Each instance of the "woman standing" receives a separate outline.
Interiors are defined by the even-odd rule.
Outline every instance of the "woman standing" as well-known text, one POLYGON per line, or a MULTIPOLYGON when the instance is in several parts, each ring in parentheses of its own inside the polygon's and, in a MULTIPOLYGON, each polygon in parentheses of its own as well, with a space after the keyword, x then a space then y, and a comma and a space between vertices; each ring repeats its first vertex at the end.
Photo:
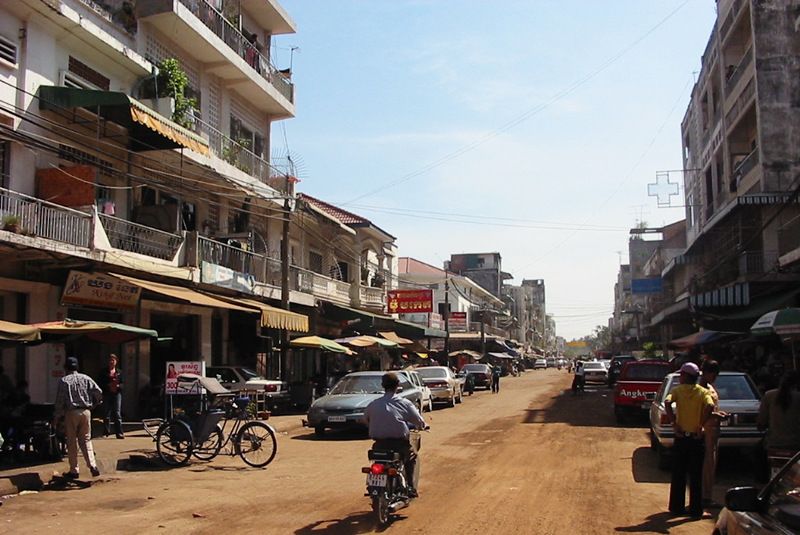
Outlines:
POLYGON ((113 421, 115 428, 116 439, 124 439, 121 416, 122 394, 123 375, 118 365, 119 358, 113 353, 109 355, 107 368, 104 369, 98 383, 102 390, 106 414, 104 421, 105 427, 105 436, 110 435, 110 422, 113 421))
POLYGON ((720 409, 718 393, 714 386, 720 370, 718 362, 707 358, 702 365, 702 374, 699 384, 707 389, 714 403, 711 416, 705 423, 704 428, 705 451, 704 456, 702 480, 702 493, 703 501, 706 506, 715 505, 712 499, 713 489, 718 456, 718 445, 721 421, 728 418, 728 414, 720 409))

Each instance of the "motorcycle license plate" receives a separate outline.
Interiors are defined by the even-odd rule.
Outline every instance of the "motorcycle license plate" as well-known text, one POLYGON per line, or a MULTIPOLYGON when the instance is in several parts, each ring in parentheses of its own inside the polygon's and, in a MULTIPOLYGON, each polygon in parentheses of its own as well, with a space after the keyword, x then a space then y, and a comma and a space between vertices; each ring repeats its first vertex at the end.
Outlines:
POLYGON ((367 476, 366 486, 371 487, 386 487, 387 483, 387 474, 380 474, 378 475, 369 473, 367 476))
POLYGON ((329 422, 337 422, 339 423, 346 422, 346 417, 344 416, 329 416, 328 419, 329 422))

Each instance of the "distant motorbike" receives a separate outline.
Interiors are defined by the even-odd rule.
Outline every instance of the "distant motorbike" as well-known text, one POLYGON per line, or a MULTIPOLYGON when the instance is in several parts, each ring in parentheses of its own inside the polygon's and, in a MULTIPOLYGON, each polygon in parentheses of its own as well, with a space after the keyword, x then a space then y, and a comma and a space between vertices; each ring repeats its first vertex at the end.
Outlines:
MULTIPOLYGON (((393 514, 409 505, 414 498, 408 492, 408 481, 413 475, 407 474, 401 453, 388 449, 371 448, 368 453, 368 458, 371 462, 370 467, 362 467, 362 473, 367 474, 365 495, 371 499, 373 511, 379 524, 384 526, 389 523, 393 514)), ((412 434, 418 431, 412 430, 412 434)))

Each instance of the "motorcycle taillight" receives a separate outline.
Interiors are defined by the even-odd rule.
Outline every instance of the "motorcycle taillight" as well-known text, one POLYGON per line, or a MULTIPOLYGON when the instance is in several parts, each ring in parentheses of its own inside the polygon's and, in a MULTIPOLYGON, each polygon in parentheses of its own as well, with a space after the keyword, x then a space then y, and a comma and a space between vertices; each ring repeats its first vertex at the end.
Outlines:
POLYGON ((370 470, 373 475, 379 475, 384 473, 385 468, 383 464, 377 463, 375 463, 371 465, 370 470))

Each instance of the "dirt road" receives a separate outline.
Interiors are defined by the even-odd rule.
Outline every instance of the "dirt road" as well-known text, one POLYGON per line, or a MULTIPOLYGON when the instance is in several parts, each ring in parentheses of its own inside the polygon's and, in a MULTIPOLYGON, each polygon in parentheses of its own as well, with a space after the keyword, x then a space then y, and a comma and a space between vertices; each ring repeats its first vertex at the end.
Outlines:
MULTIPOLYGON (((670 517, 666 512, 669 474, 657 469, 644 426, 621 427, 613 422, 609 389, 589 387, 585 395, 574 397, 567 391, 571 377, 561 370, 528 371, 521 377, 503 379, 499 396, 480 391, 456 408, 436 410, 428 416, 433 432, 423 435, 421 496, 385 532, 402 533, 477 533, 578 534, 645 533, 709 534, 713 527, 711 514, 699 521, 670 517)), ((365 465, 369 441, 361 435, 332 434, 320 440, 304 429, 280 437, 278 458, 265 470, 248 469, 237 459, 221 458, 209 464, 195 464, 185 468, 119 473, 85 489, 43 492, 9 499, 0 510, 0 532, 77 534, 96 533, 215 533, 342 534, 375 532, 360 467, 365 465)), ((723 475, 714 497, 721 500, 731 477, 723 475)))

